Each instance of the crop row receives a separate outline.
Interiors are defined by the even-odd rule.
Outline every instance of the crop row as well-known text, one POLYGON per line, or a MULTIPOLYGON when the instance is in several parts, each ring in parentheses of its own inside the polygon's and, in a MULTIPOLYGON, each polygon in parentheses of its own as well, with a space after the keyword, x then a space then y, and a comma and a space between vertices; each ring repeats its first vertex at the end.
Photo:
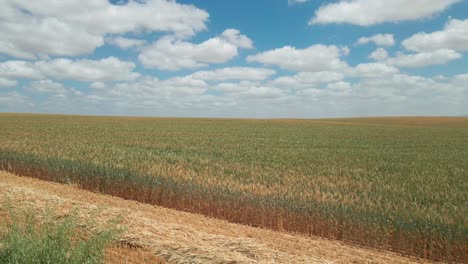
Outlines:
POLYGON ((33 155, 2 151, 0 155, 0 169, 31 177, 68 184, 76 184, 85 189, 151 204, 159 205, 180 210, 200 213, 234 222, 267 228, 297 232, 309 235, 316 235, 368 246, 387 249, 406 254, 437 260, 450 260, 464 262, 467 258, 466 250, 468 231, 465 227, 454 224, 436 224, 423 219, 409 219, 403 216, 377 214, 371 211, 361 210, 348 206, 323 203, 311 200, 307 201, 276 196, 265 196, 218 187, 206 187, 193 182, 181 182, 169 177, 150 175, 143 175, 110 165, 100 165, 84 162, 53 158, 42 158, 33 155))

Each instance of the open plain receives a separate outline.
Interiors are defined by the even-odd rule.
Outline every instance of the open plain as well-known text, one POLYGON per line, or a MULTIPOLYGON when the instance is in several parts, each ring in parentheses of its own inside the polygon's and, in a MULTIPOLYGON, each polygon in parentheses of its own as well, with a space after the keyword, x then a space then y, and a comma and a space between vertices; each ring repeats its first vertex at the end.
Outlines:
POLYGON ((468 216, 466 195, 468 191, 468 118, 428 118, 414 117, 299 120, 288 119, 266 120, 100 117, 15 114, 0 114, 0 169, 16 174, 56 182, 140 202, 203 215, 242 224, 308 236, 328 238, 346 243, 428 259, 465 262, 467 258, 468 216))

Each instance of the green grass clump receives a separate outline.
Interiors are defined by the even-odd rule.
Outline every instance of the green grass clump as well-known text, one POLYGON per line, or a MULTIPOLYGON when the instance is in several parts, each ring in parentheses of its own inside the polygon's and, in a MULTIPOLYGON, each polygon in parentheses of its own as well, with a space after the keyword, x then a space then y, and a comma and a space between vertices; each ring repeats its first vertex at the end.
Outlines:
POLYGON ((18 211, 9 210, 0 223, 1 228, 0 233, 0 263, 17 264, 45 264, 49 263, 80 264, 84 263, 88 264, 103 263, 103 260, 106 247, 112 242, 117 232, 112 229, 100 231, 85 232, 79 227, 76 215, 65 216, 61 219, 57 219, 50 210, 42 219, 31 212, 22 213, 18 211))

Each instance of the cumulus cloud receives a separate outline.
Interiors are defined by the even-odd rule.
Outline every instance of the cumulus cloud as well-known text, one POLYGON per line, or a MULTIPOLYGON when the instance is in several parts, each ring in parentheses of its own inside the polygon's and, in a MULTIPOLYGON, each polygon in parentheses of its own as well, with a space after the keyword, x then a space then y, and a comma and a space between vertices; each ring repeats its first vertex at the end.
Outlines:
POLYGON ((447 85, 436 81, 432 79, 419 76, 415 76, 404 74, 393 74, 395 75, 390 75, 383 78, 378 78, 364 79, 356 85, 357 96, 364 98, 368 98, 372 96, 373 98, 383 100, 388 99, 390 100, 407 101, 411 100, 418 101, 418 95, 424 95, 425 100, 432 95, 440 94, 447 85))
POLYGON ((453 50, 447 49, 440 49, 436 50, 427 52, 423 52, 412 54, 407 54, 399 53, 396 57, 388 58, 386 61, 386 63, 400 67, 412 68, 423 67, 433 65, 445 64, 453 60, 460 59, 463 55, 453 50))
POLYGON ((359 38, 356 44, 361 45, 366 44, 372 42, 377 45, 380 46, 392 46, 395 44, 395 40, 393 34, 379 34, 369 37, 363 37, 359 38))
POLYGON ((140 47, 144 45, 145 44, 145 40, 139 39, 130 38, 120 37, 121 36, 117 37, 109 38, 105 41, 108 43, 119 47, 122 49, 127 49, 140 47))
POLYGON ((249 99, 256 98, 271 98, 278 97, 282 96, 286 94, 285 90, 253 82, 242 81, 244 82, 232 83, 221 83, 212 88, 214 90, 220 91, 226 94, 230 94, 234 98, 245 98, 249 99))
MULTIPOLYGON (((191 76, 177 77, 162 80, 148 76, 144 76, 134 81, 114 82, 106 83, 106 89, 93 89, 80 93, 67 87, 65 93, 57 93, 43 90, 45 101, 39 101, 34 109, 51 111, 66 108, 81 112, 93 109, 93 113, 108 113, 111 108, 114 114, 183 115, 198 116, 267 117, 318 117, 384 115, 461 115, 467 112, 468 89, 466 87, 467 73, 441 78, 430 78, 405 74, 390 66, 375 64, 364 64, 353 67, 354 75, 347 72, 345 76, 337 72, 327 72, 317 73, 305 72, 290 76, 296 80, 297 85, 293 86, 286 82, 282 83, 269 80, 257 81, 243 81, 225 82, 210 84, 191 76), (351 81, 345 78, 349 76, 358 78, 351 81)), ((56 86, 59 92, 62 85, 54 85, 50 80, 32 81, 27 87, 47 87, 56 86)), ((0 109, 19 109, 5 103, 14 100, 5 96, 0 89, 0 102, 0 109)), ((16 99, 22 99, 18 93, 16 99)))
POLYGON ((0 63, 0 77, 24 79, 40 79, 45 77, 57 79, 63 79, 83 81, 100 81, 123 80, 131 80, 138 77, 139 73, 133 72, 135 65, 133 62, 126 62, 114 57, 109 57, 98 60, 91 60, 83 59, 77 60, 63 59, 45 60, 32 62, 30 61, 8 61, 0 63))
POLYGON ((353 77, 370 78, 379 78, 387 76, 391 76, 396 74, 400 71, 395 67, 387 65, 383 63, 362 63, 352 68, 348 68, 346 72, 348 73, 346 74, 353 77))
POLYGON ((378 48, 369 55, 369 58, 371 58, 375 60, 380 61, 387 59, 389 55, 387 51, 386 50, 382 48, 378 48))
POLYGON ((458 82, 459 81, 465 82, 465 85, 467 81, 468 83, 468 73, 464 73, 466 74, 460 74, 455 76, 454 79, 454 80, 458 82))
POLYGON ((246 36, 241 34, 239 30, 235 29, 227 29, 222 33, 220 37, 229 43, 236 46, 237 47, 247 49, 252 49, 253 47, 253 43, 251 39, 250 39, 246 36))
POLYGON ((195 79, 210 81, 240 80, 257 81, 265 80, 276 73, 276 71, 269 69, 264 68, 244 67, 229 67, 210 71, 199 71, 189 75, 195 79))
POLYGON ((461 0, 414 0, 410 1, 402 0, 342 0, 336 3, 331 3, 323 6, 317 10, 314 17, 310 20, 309 24, 348 23, 363 26, 368 26, 388 22, 398 22, 402 21, 415 20, 432 16, 437 13, 445 10, 450 6, 461 0))
POLYGON ((368 57, 382 63, 399 67, 408 68, 415 68, 424 67, 428 66, 435 65, 445 64, 453 60, 462 58, 462 54, 450 49, 442 49, 406 54, 408 53, 398 52, 396 56, 390 57, 387 51, 381 48, 379 48, 370 54, 368 57))
POLYGON ((4 62, 0 62, 0 77, 19 79, 38 79, 43 77, 43 75, 34 65, 34 63, 27 61, 12 60, 4 62))
POLYGON ((88 54, 93 52, 95 48, 104 44, 102 36, 98 35, 92 34, 83 29, 74 27, 56 18, 52 18, 36 19, 19 13, 18 21, 4 22, 0 23, 0 32, 3 32, 0 36, 0 52, 14 57, 30 59, 34 59, 38 56, 45 57, 48 55, 63 55, 72 56, 82 54, 88 54))
POLYGON ((283 76, 276 79, 271 82, 271 84, 277 87, 299 88, 303 89, 309 87, 318 87, 320 84, 325 83, 340 81, 344 78, 344 74, 336 72, 328 71, 323 71, 321 72, 301 72, 292 76, 283 76))
POLYGON ((11 91, 13 92, 4 93, 0 93, 0 111, 13 111, 17 113, 18 109, 23 109, 25 112, 34 108, 34 104, 30 98, 21 94, 16 91, 11 91))
POLYGON ((263 52, 255 55, 247 56, 247 62, 258 62, 267 65, 274 65, 283 69, 296 71, 311 72, 333 70, 340 69, 346 66, 346 62, 342 61, 341 57, 349 53, 349 49, 335 46, 333 45, 329 46, 317 44, 304 49, 298 49, 292 46, 288 46, 263 52))
POLYGON ((430 33, 418 33, 407 39, 402 42, 403 46, 408 50, 424 52, 425 51, 431 51, 443 49, 451 49, 457 51, 468 51, 468 19, 464 20, 452 19, 451 18, 445 26, 443 30, 430 33))
POLYGON ((94 89, 103 89, 107 87, 105 83, 103 82, 97 81, 99 82, 95 82, 91 83, 90 87, 94 89))
POLYGON ((108 34, 121 34, 129 32, 154 31, 172 32, 176 35, 183 37, 193 35, 198 31, 206 29, 205 23, 208 18, 208 13, 191 5, 185 5, 179 4, 174 1, 160 0, 153 0, 141 1, 131 0, 125 5, 114 5, 105 0, 63 1, 48 1, 44 0, 26 1, 5 0, 0 2, 0 33, 0 52, 15 57, 32 59, 41 56, 53 55, 58 56, 72 56, 91 53, 95 48, 104 45, 104 36, 108 34))
POLYGON ((288 5, 301 4, 311 1, 309 0, 288 0, 288 5))
POLYGON ((340 82, 330 83, 327 86, 327 88, 331 90, 344 91, 350 90, 352 86, 351 87, 351 83, 343 81, 338 81, 340 82))
MULTIPOLYGON (((229 29, 204 41, 196 42, 190 40, 196 33, 206 29, 208 13, 191 5, 184 5, 171 0, 133 0, 115 6, 106 0, 62 1, 0 1, 0 56, 5 59, 0 62, 0 88, 0 107, 0 111, 18 110, 48 112, 60 112, 69 111, 77 113, 127 115, 131 114, 205 116, 280 117, 312 117, 401 114, 467 114, 468 74, 427 77, 408 75, 403 69, 447 63, 462 57, 462 53, 468 50, 468 20, 450 19, 440 31, 418 33, 403 41, 403 51, 389 54, 385 48, 396 45, 393 34, 361 35, 356 45, 372 44, 378 46, 368 57, 375 62, 349 65, 344 58, 351 52, 347 47, 317 44, 304 48, 285 46, 259 52, 247 57, 246 61, 269 66, 222 66, 214 69, 214 64, 223 64, 238 56, 241 49, 254 49, 253 41, 236 29, 229 29), (135 63, 115 57, 93 59, 83 56, 73 60, 67 56, 91 54, 96 48, 106 44, 139 52, 138 60, 147 68, 171 71, 193 69, 194 72, 164 79, 154 76, 141 76, 135 63), (65 80, 81 81, 80 89, 72 89, 65 80), (213 66, 202 71, 197 68, 213 66), (149 41, 153 36, 163 36, 149 41)), ((459 0, 417 0, 408 2, 375 0, 337 0, 318 9, 311 24, 346 23, 367 26, 387 22, 405 21, 431 17, 454 4, 459 0)), ((289 0, 290 4, 300 4, 308 0, 289 0)), ((131 52, 122 51, 122 56, 135 55, 131 52)), ((146 70, 152 74, 157 71, 146 70)))
POLYGON ((0 76, 0 87, 12 87, 17 85, 19 83, 16 80, 12 80, 4 78, 1 78, 0 76))
POLYGON ((247 37, 241 34, 238 30, 232 29, 227 29, 221 35, 207 40, 199 44, 195 44, 178 39, 173 36, 164 36, 154 43, 143 48, 141 53, 138 57, 141 63, 147 67, 173 71, 183 69, 191 69, 205 67, 211 64, 217 64, 224 63, 237 56, 239 48, 252 48, 252 41, 247 37))
POLYGON ((108 103, 109 100, 120 107, 136 109, 140 107, 182 107, 189 102, 198 100, 199 97, 203 95, 209 86, 202 80, 196 80, 190 77, 177 77, 165 80, 160 80, 157 78, 146 76, 136 81, 130 82, 122 82, 111 85, 105 89, 97 89, 95 94, 91 95, 91 100, 95 103, 99 104, 108 103))
POLYGON ((44 75, 58 79, 67 79, 83 81, 98 81, 121 80, 129 80, 137 78, 139 73, 132 72, 136 65, 132 62, 121 61, 120 59, 113 57, 109 57, 101 60, 90 60, 84 59, 80 60, 58 59, 47 61, 40 61, 33 63, 44 75))
POLYGON ((55 82, 51 80, 39 80, 31 83, 26 87, 26 89, 32 92, 44 93, 63 94, 67 91, 64 86, 60 83, 55 82))

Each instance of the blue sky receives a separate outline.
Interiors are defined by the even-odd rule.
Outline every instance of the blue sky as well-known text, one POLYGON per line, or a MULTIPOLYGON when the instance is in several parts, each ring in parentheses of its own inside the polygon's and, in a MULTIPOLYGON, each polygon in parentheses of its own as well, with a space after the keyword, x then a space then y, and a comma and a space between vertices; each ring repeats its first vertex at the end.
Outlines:
POLYGON ((127 1, 88 0, 82 1, 24 1, 5 0, 0 6, 0 111, 105 115, 188 116, 199 117, 297 117, 301 118, 414 115, 468 115, 468 12, 468 1, 458 0, 348 0, 320 1, 316 0, 194 1, 167 1, 163 0, 127 1))

